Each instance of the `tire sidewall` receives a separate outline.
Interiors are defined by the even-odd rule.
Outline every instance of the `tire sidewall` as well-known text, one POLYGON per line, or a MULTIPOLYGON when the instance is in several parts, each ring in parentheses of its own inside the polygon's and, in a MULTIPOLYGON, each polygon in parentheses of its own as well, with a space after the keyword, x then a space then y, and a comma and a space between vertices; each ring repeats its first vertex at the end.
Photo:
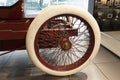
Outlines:
POLYGON ((91 14, 84 10, 79 8, 73 7, 75 6, 65 5, 61 5, 57 6, 53 6, 46 8, 43 10, 41 12, 33 21, 30 26, 27 33, 26 40, 26 47, 29 55, 33 63, 39 68, 45 72, 52 75, 60 76, 64 76, 68 75, 73 74, 80 71, 84 68, 90 63, 91 63, 91 62, 96 55, 98 51, 100 43, 100 31, 98 25, 96 21, 91 14), (35 37, 40 27, 40 25, 41 27, 43 23, 52 17, 59 15, 61 14, 71 14, 76 15, 83 18, 85 20, 89 23, 93 31, 95 38, 95 43, 94 48, 91 55, 86 62, 85 61, 82 65, 75 69, 67 71, 58 71, 52 70, 48 68, 41 63, 37 57, 35 52, 34 45, 35 37))

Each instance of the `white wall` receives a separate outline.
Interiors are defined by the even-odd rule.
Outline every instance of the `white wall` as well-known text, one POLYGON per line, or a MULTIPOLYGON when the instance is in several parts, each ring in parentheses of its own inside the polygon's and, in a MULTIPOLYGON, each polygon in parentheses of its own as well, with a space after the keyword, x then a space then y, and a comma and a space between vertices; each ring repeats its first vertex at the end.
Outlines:
POLYGON ((80 1, 80 5, 78 5, 86 10, 88 10, 88 4, 89 0, 78 0, 80 1))

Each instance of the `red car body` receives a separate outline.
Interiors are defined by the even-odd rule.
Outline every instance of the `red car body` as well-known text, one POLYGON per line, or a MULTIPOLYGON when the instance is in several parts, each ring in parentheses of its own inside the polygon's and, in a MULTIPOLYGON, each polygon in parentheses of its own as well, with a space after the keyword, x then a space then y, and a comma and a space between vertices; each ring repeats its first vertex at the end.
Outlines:
POLYGON ((20 47, 25 46, 25 40, 27 31, 29 26, 33 19, 34 18, 25 18, 24 15, 24 8, 23 10, 24 4, 23 6, 24 0, 20 0, 18 1, 13 5, 11 6, 0 6, 0 51, 8 50, 12 50, 20 47))

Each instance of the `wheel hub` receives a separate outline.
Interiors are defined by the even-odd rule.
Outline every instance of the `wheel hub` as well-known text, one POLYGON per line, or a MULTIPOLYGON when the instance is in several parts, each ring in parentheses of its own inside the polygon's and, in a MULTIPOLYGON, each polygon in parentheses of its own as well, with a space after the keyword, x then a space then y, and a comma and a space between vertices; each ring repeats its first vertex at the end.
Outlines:
POLYGON ((71 43, 68 39, 64 38, 61 43, 60 45, 61 45, 62 50, 66 50, 64 51, 71 49, 72 44, 71 43))

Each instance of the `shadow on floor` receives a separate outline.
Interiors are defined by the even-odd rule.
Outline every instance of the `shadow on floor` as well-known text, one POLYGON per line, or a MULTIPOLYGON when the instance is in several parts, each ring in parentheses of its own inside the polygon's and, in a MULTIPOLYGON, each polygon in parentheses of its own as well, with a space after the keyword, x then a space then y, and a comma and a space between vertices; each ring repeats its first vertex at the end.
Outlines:
POLYGON ((21 76, 17 76, 19 75, 15 76, 10 76, 6 77, 9 78, 5 80, 87 80, 87 75, 85 73, 81 72, 79 72, 79 73, 67 76, 57 77, 59 76, 54 76, 46 74, 39 75, 35 76, 23 76, 25 77, 21 76))

